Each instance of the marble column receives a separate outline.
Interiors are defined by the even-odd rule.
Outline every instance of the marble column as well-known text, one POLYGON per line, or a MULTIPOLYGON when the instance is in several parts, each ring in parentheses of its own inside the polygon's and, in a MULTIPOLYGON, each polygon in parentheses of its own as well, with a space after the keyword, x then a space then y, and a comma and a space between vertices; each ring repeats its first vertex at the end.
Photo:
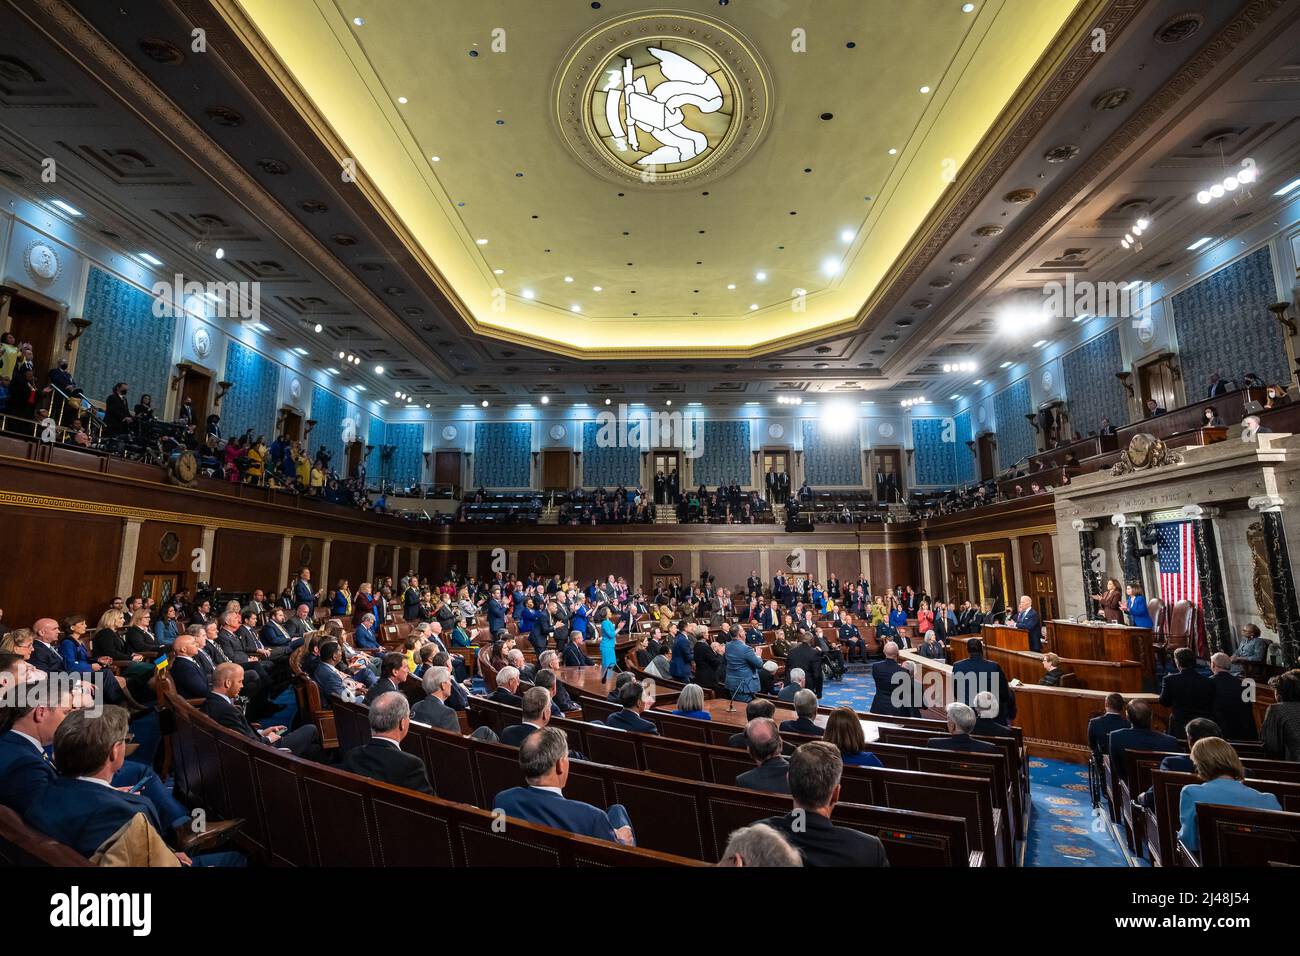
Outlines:
POLYGON ((295 576, 290 569, 290 562, 292 558, 292 545, 293 539, 291 535, 282 536, 278 584, 284 584, 293 580, 295 576))
POLYGON ((1014 593, 1008 596, 1008 602, 1013 607, 1018 606, 1019 599, 1022 594, 1028 594, 1031 589, 1028 582, 1024 578, 1020 546, 1018 536, 1010 536, 1012 564, 1012 577, 1009 585, 1014 593))
POLYGON ((1091 595, 1101 593, 1104 587, 1101 572, 1095 569, 1093 556, 1096 549, 1096 532, 1099 526, 1097 521, 1080 519, 1075 519, 1072 523, 1072 527, 1078 534, 1085 607, 1091 607, 1091 595))
POLYGON ((1295 668, 1300 661, 1300 609, 1281 512, 1282 500, 1279 496, 1261 496, 1248 499, 1248 506, 1261 514, 1265 545, 1267 552, 1277 625, 1277 632, 1283 665, 1288 668, 1295 668))
MULTIPOLYGON (((368 547, 365 581, 372 582, 374 581, 376 545, 371 543, 368 547)), ((352 588, 354 592, 360 582, 350 582, 352 588)))
POLYGON ((124 520, 120 551, 116 594, 124 598, 135 593, 135 568, 138 556, 139 538, 142 523, 139 519, 129 518, 124 520))
POLYGON ((1135 514, 1114 514, 1111 521, 1119 530, 1117 545, 1120 573, 1106 576, 1118 578, 1121 587, 1128 583, 1142 584, 1141 562, 1136 552, 1141 546, 1139 531, 1142 524, 1142 516, 1135 514))
POLYGON ((1198 505, 1187 505, 1182 510, 1184 518, 1192 524, 1193 543, 1199 584, 1203 624, 1210 654, 1232 647, 1230 626, 1226 606, 1226 598, 1213 519, 1219 512, 1217 508, 1198 505))
POLYGON ((933 597, 935 592, 931 578, 931 570, 929 556, 930 547, 928 543, 923 543, 921 548, 922 580, 923 589, 926 594, 933 597))

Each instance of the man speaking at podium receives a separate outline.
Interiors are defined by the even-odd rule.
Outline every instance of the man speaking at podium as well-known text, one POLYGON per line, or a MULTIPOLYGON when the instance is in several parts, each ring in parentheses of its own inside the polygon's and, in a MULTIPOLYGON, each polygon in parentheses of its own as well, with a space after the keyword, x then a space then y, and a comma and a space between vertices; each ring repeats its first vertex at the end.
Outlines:
POLYGON ((1014 620, 1015 626, 1019 629, 1027 631, 1030 648, 1032 652, 1042 652, 1042 632, 1041 621, 1029 596, 1020 596, 1018 610, 1014 620))

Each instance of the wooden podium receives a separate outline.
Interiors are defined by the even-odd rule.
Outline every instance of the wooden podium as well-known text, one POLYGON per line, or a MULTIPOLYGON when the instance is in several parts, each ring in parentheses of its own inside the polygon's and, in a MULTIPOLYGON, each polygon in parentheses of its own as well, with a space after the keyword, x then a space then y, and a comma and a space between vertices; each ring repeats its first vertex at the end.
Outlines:
POLYGON ((1061 657, 1113 662, 1134 661, 1141 665, 1143 677, 1148 686, 1154 686, 1154 670, 1153 633, 1151 629, 1092 621, 1081 623, 1069 620, 1050 620, 1043 625, 1049 649, 1061 657))
POLYGON ((1011 625, 991 624, 986 623, 982 625, 981 637, 986 645, 1017 651, 1029 651, 1029 632, 1011 625))

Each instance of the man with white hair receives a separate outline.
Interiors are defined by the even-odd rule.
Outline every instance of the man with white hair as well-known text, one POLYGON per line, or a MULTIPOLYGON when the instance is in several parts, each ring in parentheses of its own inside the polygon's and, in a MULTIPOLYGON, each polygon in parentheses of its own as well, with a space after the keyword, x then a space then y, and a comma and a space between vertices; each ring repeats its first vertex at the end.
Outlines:
POLYGON ((500 736, 500 742, 507 745, 518 747, 534 732, 545 728, 551 718, 551 698, 548 691, 541 687, 533 687, 526 691, 521 698, 521 710, 522 722, 505 727, 500 736))
POLYGON ((931 748, 970 752, 999 753, 998 748, 994 745, 984 741, 974 739, 971 735, 977 720, 975 711, 967 705, 957 702, 947 704, 946 711, 949 736, 928 739, 927 744, 931 748))
POLYGON ((371 737, 364 745, 352 748, 345 756, 341 764, 342 769, 383 782, 433 795, 424 764, 420 758, 401 750, 401 742, 410 730, 410 708, 405 696, 401 692, 390 691, 375 699, 369 710, 371 737))
POLYGON ((553 702, 562 714, 582 708, 573 700, 566 687, 559 679, 558 670, 560 663, 560 657, 556 650, 548 649, 539 657, 536 669, 534 673, 534 683, 536 683, 540 672, 548 672, 554 676, 555 682, 553 694, 553 702))
POLYGON ((888 641, 884 647, 884 659, 873 664, 871 672, 875 687, 875 695, 870 706, 870 713, 892 716, 915 716, 922 705, 923 697, 920 685, 916 682, 910 669, 899 662, 899 646, 895 641, 888 641))
POLYGON ((512 666, 507 666, 500 669, 495 677, 497 686, 492 694, 488 695, 488 699, 511 706, 517 707, 521 706, 521 699, 517 692, 521 681, 518 669, 512 666))
POLYGON ((758 823, 732 832, 718 866, 723 867, 799 867, 803 866, 802 857, 778 831, 766 824, 758 823))
POLYGON ((461 727, 456 710, 446 704, 447 700, 452 693, 452 676, 450 670, 443 666, 434 666, 426 670, 421 683, 427 696, 413 707, 411 714, 413 719, 427 725, 460 734, 461 727))
POLYGON ((977 716, 976 723, 971 734, 981 736, 993 736, 1014 737, 1014 733, 1010 727, 999 722, 995 718, 999 711, 997 700, 994 693, 988 690, 977 693, 971 705, 977 716))
POLYGON ((1221 730, 1224 740, 1257 740, 1259 736, 1252 702, 1248 700, 1243 678, 1232 673, 1233 659, 1228 653, 1218 652, 1210 657, 1211 681, 1214 687, 1213 719, 1221 730))
POLYGON ((522 682, 530 684, 534 682, 534 676, 535 670, 532 665, 527 664, 523 652, 517 648, 512 648, 507 655, 507 663, 518 671, 522 682))
POLYGON ((797 693, 806 687, 806 676, 804 670, 800 668, 794 668, 789 672, 787 682, 778 695, 780 700, 792 703, 797 693))

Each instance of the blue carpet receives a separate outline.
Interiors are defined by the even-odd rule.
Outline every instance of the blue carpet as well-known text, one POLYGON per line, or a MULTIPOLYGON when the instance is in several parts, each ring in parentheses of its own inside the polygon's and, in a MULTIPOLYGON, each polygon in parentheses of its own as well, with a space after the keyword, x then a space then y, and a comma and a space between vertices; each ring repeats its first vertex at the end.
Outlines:
POLYGON ((868 712, 875 693, 875 685, 870 675, 869 665, 854 663, 849 665, 843 679, 839 681, 823 680, 822 696, 820 703, 825 706, 849 706, 860 712, 868 712))

